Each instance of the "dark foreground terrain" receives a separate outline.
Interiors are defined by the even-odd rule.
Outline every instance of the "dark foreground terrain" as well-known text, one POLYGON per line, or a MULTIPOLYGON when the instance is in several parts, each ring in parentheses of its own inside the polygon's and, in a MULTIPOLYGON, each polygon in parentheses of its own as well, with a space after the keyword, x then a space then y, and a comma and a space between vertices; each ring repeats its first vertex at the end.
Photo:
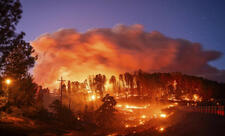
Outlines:
POLYGON ((168 136, 224 136, 225 134, 225 118, 212 115, 208 115, 200 113, 190 113, 179 111, 177 111, 174 115, 170 117, 165 121, 161 121, 158 125, 166 126, 166 127, 163 132, 158 132, 155 127, 151 127, 140 132, 139 131, 135 129, 130 132, 125 136, 155 136, 159 135, 168 136))
POLYGON ((219 116, 200 113, 190 112, 185 112, 179 109, 173 109, 174 114, 170 116, 164 120, 154 119, 150 120, 143 125, 132 128, 121 128, 114 131, 112 130, 109 131, 89 125, 85 124, 81 122, 77 126, 81 127, 69 128, 63 125, 58 122, 44 122, 31 120, 27 118, 20 118, 16 117, 8 116, 1 120, 0 125, 0 136, 42 136, 51 136, 70 135, 79 136, 100 135, 98 136, 105 135, 109 135, 114 136, 118 135, 131 136, 161 136, 159 135, 168 136, 225 136, 225 117, 219 116), (159 131, 161 125, 164 127, 163 131, 159 131))

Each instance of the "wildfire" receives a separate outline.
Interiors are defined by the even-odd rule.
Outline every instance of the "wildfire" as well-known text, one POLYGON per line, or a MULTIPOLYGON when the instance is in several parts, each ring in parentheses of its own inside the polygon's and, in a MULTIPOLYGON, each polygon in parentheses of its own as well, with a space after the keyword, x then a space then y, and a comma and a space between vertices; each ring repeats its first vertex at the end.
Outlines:
POLYGON ((168 108, 170 108, 174 107, 178 105, 178 103, 176 103, 168 105, 168 108))
POLYGON ((111 87, 112 89, 112 85, 108 82, 106 82, 104 86, 105 86, 107 92, 111 87))
POLYGON ((117 104, 116 107, 121 109, 122 110, 133 112, 133 110, 138 109, 148 109, 146 108, 150 105, 138 106, 131 105, 125 104, 127 105, 117 104))
POLYGON ((124 126, 127 128, 130 126, 127 124, 124 126))
POLYGON ((95 101, 96 100, 96 96, 95 95, 91 95, 89 99, 89 101, 95 101))
POLYGON ((165 130, 162 126, 159 130, 161 132, 163 132, 165 130))
POLYGON ((202 98, 198 96, 200 95, 195 94, 193 96, 193 100, 196 101, 201 101, 202 99, 202 98))
POLYGON ((125 108, 130 109, 146 109, 147 108, 147 104, 146 106, 137 106, 129 105, 125 105, 125 108))
POLYGON ((134 111, 131 109, 127 109, 127 111, 132 112, 134 111))
POLYGON ((116 107, 120 107, 119 108, 123 106, 121 104, 117 104, 116 107))
POLYGON ((166 118, 167 116, 167 115, 163 113, 161 114, 160 115, 161 118, 166 118))
POLYGON ((142 125, 144 124, 144 121, 139 121, 139 124, 142 125))
POLYGON ((142 115, 141 118, 144 119, 146 118, 146 115, 142 115))

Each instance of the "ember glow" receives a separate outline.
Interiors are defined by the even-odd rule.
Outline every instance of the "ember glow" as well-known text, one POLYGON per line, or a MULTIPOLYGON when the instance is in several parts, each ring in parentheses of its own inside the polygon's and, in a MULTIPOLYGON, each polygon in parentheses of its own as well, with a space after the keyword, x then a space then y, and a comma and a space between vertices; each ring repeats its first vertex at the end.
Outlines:
POLYGON ((147 104, 146 106, 139 106, 129 105, 125 105, 125 108, 130 109, 146 109, 147 108, 147 104))
POLYGON ((164 128, 162 127, 159 129, 162 133, 164 130, 164 128))
POLYGON ((146 115, 142 115, 141 118, 145 119, 146 117, 146 115))
MULTIPOLYGON (((157 103, 145 104, 142 105, 138 104, 121 103, 119 102, 116 106, 118 112, 124 116, 123 119, 122 119, 125 124, 124 125, 125 128, 129 129, 131 128, 135 130, 136 127, 137 131, 139 127, 149 127, 149 122, 153 122, 151 121, 157 122, 164 121, 168 119, 168 117, 172 115, 173 113, 174 112, 164 113, 163 110, 168 109, 175 107, 177 106, 174 103, 173 106, 174 107, 169 107, 169 105, 173 105, 171 104, 161 104, 157 103)), ((151 124, 150 126, 153 125, 157 130, 161 132, 164 131, 165 127, 166 126, 162 127, 159 125, 164 125, 166 124, 156 123, 155 125, 151 124)))

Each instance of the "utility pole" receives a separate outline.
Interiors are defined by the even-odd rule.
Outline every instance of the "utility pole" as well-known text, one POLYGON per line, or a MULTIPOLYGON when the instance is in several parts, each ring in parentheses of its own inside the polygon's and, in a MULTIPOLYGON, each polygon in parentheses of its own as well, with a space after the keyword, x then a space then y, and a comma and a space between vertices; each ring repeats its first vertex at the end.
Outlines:
POLYGON ((67 94, 69 101, 68 102, 68 106, 70 110, 71 102, 71 84, 70 80, 68 80, 67 89, 67 94))
POLYGON ((60 101, 62 106, 62 94, 63 96, 62 91, 62 86, 64 81, 65 81, 67 80, 63 80, 62 76, 60 80, 57 81, 60 81, 60 101))

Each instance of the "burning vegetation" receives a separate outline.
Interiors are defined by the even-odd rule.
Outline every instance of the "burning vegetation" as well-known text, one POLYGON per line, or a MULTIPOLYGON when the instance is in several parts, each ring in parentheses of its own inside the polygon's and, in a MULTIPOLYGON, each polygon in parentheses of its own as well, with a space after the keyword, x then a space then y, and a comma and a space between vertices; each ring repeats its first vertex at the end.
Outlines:
MULTIPOLYGON (((175 114, 180 110, 186 111, 184 107, 188 106, 188 111, 193 111, 197 112, 201 105, 206 102, 210 103, 216 102, 224 96, 223 91, 224 85, 216 82, 197 77, 190 76, 179 73, 155 73, 151 74, 143 72, 140 70, 133 73, 125 73, 118 76, 112 76, 108 79, 105 75, 99 74, 94 76, 90 76, 83 82, 61 80, 61 85, 59 89, 44 95, 44 97, 54 96, 59 99, 62 94, 62 105, 70 110, 72 114, 71 118, 75 117, 74 121, 90 123, 98 128, 103 129, 105 134, 115 132, 122 134, 133 133, 140 133, 143 131, 149 131, 150 128, 152 133, 162 133, 167 132, 167 128, 169 128, 181 120, 177 119, 174 123, 169 123, 170 120, 174 118, 175 114), (211 102, 207 101, 211 99, 211 102)), ((66 116, 62 114, 57 116, 66 116)), ((101 131, 96 133, 103 133, 101 131)), ((67 114, 66 117, 70 117, 67 114)), ((65 119, 61 120, 65 122, 65 119)))
MULTIPOLYGON (((109 94, 117 99, 125 100, 128 99, 147 99, 150 101, 189 101, 198 102, 211 99, 210 98, 222 99, 224 95, 224 84, 219 83, 201 78, 180 74, 182 73, 155 73, 151 74, 143 72, 140 70, 133 73, 134 74, 128 73, 121 74, 117 77, 113 76, 107 79, 105 75, 99 74, 95 76, 89 76, 84 82, 72 81, 62 81, 61 91, 69 98, 66 100, 71 100, 73 96, 80 96, 77 99, 83 98, 83 102, 87 103, 91 103, 98 100, 98 99, 102 99, 104 95, 109 94)), ((61 92, 56 90, 52 93, 56 94, 61 92)))

